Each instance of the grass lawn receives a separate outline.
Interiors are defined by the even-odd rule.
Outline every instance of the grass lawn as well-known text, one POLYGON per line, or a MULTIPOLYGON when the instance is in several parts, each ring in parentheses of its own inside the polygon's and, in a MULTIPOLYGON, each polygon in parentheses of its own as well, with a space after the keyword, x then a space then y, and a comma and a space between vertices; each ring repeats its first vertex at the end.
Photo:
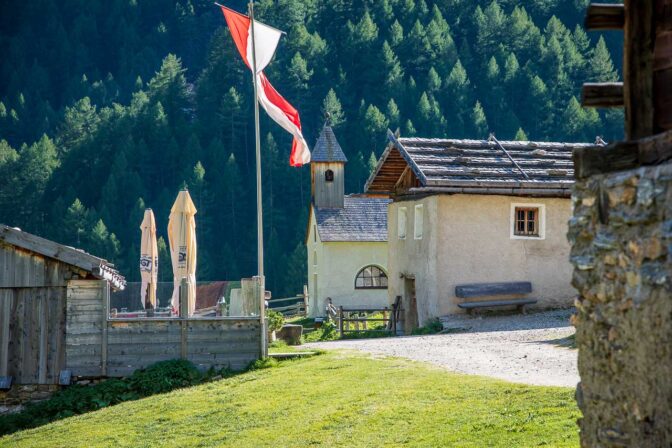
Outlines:
POLYGON ((248 372, 231 378, 115 406, 91 413, 58 421, 42 427, 13 434, 0 440, 0 447, 139 447, 162 446, 189 447, 297 447, 320 446, 369 447, 397 446, 438 447, 578 447, 578 430, 575 422, 579 415, 571 389, 517 385, 479 377, 453 374, 428 365, 397 359, 375 359, 362 355, 339 352, 332 352, 311 358, 284 362, 273 368, 248 372))

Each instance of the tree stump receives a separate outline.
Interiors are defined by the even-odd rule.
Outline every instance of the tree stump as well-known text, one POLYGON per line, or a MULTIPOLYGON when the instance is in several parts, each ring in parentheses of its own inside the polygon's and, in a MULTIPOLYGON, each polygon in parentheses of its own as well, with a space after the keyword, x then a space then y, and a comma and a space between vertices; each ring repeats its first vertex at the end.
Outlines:
POLYGON ((301 338, 303 329, 303 325, 289 324, 285 324, 277 333, 277 337, 285 342, 289 345, 301 345, 301 338))

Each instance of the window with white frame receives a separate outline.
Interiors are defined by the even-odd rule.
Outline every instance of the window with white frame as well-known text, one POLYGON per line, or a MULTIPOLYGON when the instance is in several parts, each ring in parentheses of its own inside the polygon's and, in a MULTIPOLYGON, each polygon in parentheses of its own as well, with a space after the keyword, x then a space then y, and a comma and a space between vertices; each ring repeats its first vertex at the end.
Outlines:
POLYGON ((406 239, 407 217, 407 207, 398 207, 398 217, 397 221, 398 227, 398 239, 406 239))
POLYGON ((382 268, 374 265, 369 265, 360 270, 356 275, 355 284, 355 289, 387 289, 388 285, 388 279, 386 274, 382 268))
POLYGON ((423 238, 423 225, 424 217, 423 219, 424 208, 422 204, 418 204, 420 205, 415 205, 414 210, 414 239, 418 240, 423 238))
POLYGON ((545 239, 545 206, 542 204, 517 203, 519 204, 511 204, 511 232, 510 234, 512 239, 545 239))

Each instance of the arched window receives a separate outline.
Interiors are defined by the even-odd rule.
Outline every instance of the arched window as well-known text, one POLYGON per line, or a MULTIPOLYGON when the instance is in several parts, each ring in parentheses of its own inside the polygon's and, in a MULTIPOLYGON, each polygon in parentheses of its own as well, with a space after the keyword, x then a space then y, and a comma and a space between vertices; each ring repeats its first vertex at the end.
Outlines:
POLYGON ((325 171, 325 181, 328 182, 333 182, 334 180, 334 173, 331 169, 325 171))
POLYGON ((388 285, 388 279, 386 274, 380 267, 373 265, 368 265, 358 272, 355 282, 355 289, 387 289, 388 285))

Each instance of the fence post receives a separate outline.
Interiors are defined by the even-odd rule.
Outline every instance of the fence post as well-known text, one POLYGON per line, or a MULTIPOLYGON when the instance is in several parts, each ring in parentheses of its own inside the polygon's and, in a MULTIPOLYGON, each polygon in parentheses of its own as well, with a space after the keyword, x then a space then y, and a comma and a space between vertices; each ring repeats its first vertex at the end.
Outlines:
POLYGON ((304 312, 307 317, 308 314, 308 302, 309 296, 307 284, 306 286, 304 283, 303 288, 303 296, 304 308, 304 312))
POLYGON ((179 307, 181 330, 181 359, 187 359, 188 348, 187 345, 187 338, 188 324, 187 320, 188 316, 188 282, 186 277, 182 277, 179 290, 179 307))
POLYGON ((339 306, 339 329, 340 337, 344 336, 343 335, 344 324, 343 319, 344 319, 343 306, 339 306))
POLYGON ((267 357, 268 353, 267 332, 266 317, 265 312, 266 308, 265 303, 265 277, 256 276, 252 278, 255 280, 255 285, 257 289, 258 297, 261 335, 260 336, 260 354, 262 359, 267 357))
POLYGON ((110 287, 108 282, 104 280, 100 282, 103 286, 103 309, 102 324, 101 347, 101 376, 105 377, 107 376, 108 352, 108 324, 110 300, 110 287))

